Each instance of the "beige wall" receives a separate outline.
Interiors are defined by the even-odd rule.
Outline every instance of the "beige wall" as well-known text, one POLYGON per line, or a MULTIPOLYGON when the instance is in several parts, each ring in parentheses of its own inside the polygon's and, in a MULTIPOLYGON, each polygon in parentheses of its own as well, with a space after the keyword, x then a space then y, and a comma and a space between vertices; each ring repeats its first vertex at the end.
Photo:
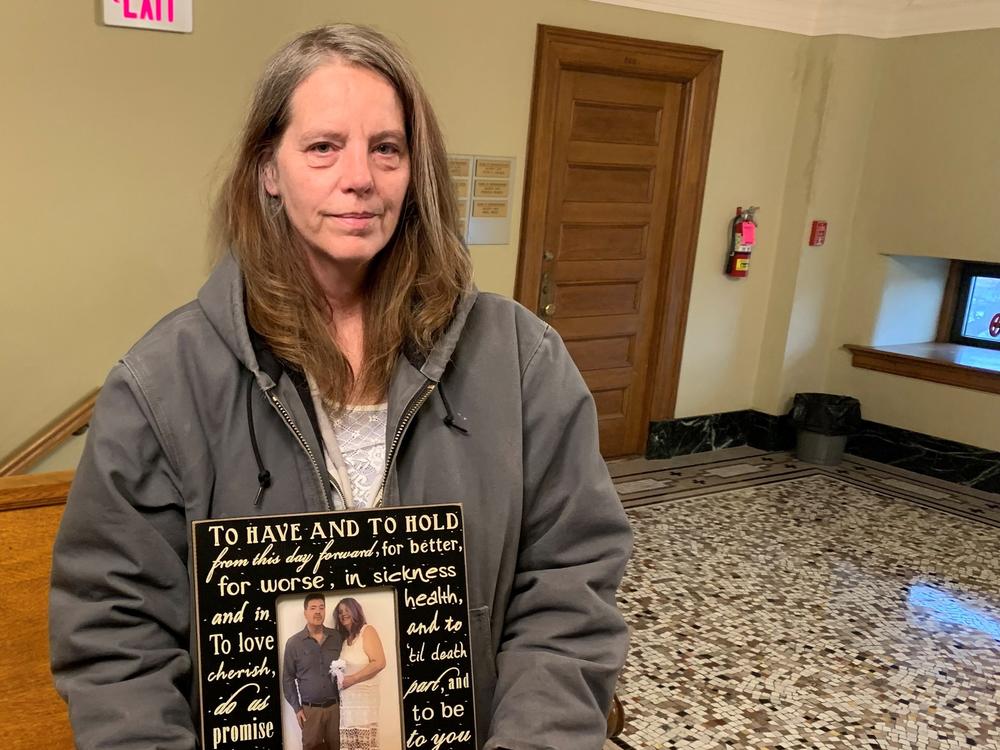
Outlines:
MULTIPOLYGON (((998 100, 990 95, 1000 83, 1000 35, 991 31, 886 42, 848 38, 819 39, 575 0, 518 0, 508 3, 384 0, 343 13, 318 0, 278 3, 261 0, 196 2, 195 34, 178 35, 101 27, 90 3, 0 4, 0 65, 13 73, 0 80, 9 145, 0 197, 4 252, 0 383, 8 397, 0 432, 0 456, 100 381, 112 364, 158 317, 192 297, 211 266, 205 238, 208 207, 254 80, 268 56, 295 32, 326 21, 370 22, 403 42, 423 75, 453 151, 516 156, 518 168, 515 206, 520 207, 536 25, 542 23, 712 47, 725 51, 677 407, 677 417, 752 407, 778 413, 795 390, 834 389, 861 395, 869 418, 996 448, 999 438, 976 426, 972 415, 995 412, 997 398, 857 371, 847 366, 839 345, 875 331, 887 252, 932 252, 960 244, 967 257, 996 257, 996 244, 987 245, 989 202, 997 194, 998 100), (732 281, 721 274, 729 220, 736 205, 761 205, 759 241, 749 279, 732 281), (824 249, 804 248, 809 218, 830 219, 830 237, 824 249), (934 222, 927 234, 899 230, 914 206, 934 222), (891 395, 904 392, 921 397, 893 407, 891 395), (945 419, 950 403, 969 419, 945 419)), ((479 287, 510 294, 516 266, 518 213, 515 209, 510 245, 472 248, 479 287)))
POLYGON ((786 182, 776 262, 754 398, 755 407, 770 414, 785 413, 795 392, 825 390, 830 352, 838 346, 833 330, 839 292, 862 173, 867 136, 876 95, 881 48, 877 40, 852 37, 826 37, 812 40, 786 182), (813 218, 829 221, 829 234, 823 247, 808 247, 809 228, 813 218))
MULTIPOLYGON (((520 200, 528 123, 536 25, 542 23, 707 46, 725 51, 678 407, 679 415, 745 408, 751 403, 765 308, 767 304, 784 181, 808 42, 805 37, 572 0, 503 3, 388 0, 346 13, 333 10, 328 2, 273 3, 262 0, 216 0, 196 3, 195 34, 180 35, 108 28, 96 24, 91 3, 0 4, 0 25, 8 42, 0 47, 0 62, 8 72, 0 86, 10 116, 4 123, 10 143, 0 203, 7 259, 0 315, 4 319, 2 385, 10 397, 0 429, 0 456, 97 383, 126 348, 164 313, 194 296, 210 265, 204 238, 209 201, 253 82, 267 57, 294 32, 325 21, 344 20, 371 23, 403 41, 422 74, 454 151, 516 156, 518 165, 516 206, 520 200), (721 275, 728 220, 736 204, 759 203, 765 229, 751 279, 733 284, 721 275)), ((519 217, 515 210, 512 241, 508 246, 473 248, 477 282, 484 289, 511 293, 515 271, 519 217)))
MULTIPOLYGON (((928 256, 1000 262, 1000 247, 995 226, 1000 185, 1000 96, 1000 29, 924 36, 885 41, 880 82, 864 163, 864 172, 838 306, 833 343, 894 344, 932 340, 948 264, 928 256)), ((860 397, 866 418, 1000 451, 1000 396, 852 368, 846 351, 831 349, 828 387, 860 397)))
POLYGON ((1000 194, 1000 126, 1000 30, 993 29, 896 39, 881 42, 886 47, 877 110, 872 126, 856 232, 857 241, 881 252, 1000 262, 996 222, 998 198, 1000 194))

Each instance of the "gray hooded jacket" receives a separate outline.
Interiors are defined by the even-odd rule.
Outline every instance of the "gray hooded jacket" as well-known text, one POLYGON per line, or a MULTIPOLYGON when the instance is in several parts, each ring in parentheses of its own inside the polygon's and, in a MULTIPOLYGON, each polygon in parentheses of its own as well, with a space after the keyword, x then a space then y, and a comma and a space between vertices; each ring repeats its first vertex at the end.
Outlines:
MULTIPOLYGON (((290 375, 261 365, 245 321, 242 280, 236 262, 228 257, 217 267, 195 301, 166 316, 114 368, 102 390, 54 549, 50 611, 51 655, 57 687, 66 698, 78 748, 189 750, 197 744, 192 707, 191 607, 188 568, 190 522, 207 518, 329 510, 329 483, 320 442, 290 375), (247 416, 249 402, 259 451, 273 481, 257 506, 258 474, 247 416)), ((480 744, 487 748, 580 750, 602 747, 607 706, 626 651, 627 630, 613 600, 632 544, 629 526, 598 451, 596 415, 590 394, 558 335, 524 308, 494 295, 470 293, 463 299, 448 330, 425 362, 399 358, 389 387, 387 453, 406 412, 419 405, 393 457, 384 493, 385 504, 464 502, 474 679, 480 744), (461 413, 466 433, 448 426, 461 413)))

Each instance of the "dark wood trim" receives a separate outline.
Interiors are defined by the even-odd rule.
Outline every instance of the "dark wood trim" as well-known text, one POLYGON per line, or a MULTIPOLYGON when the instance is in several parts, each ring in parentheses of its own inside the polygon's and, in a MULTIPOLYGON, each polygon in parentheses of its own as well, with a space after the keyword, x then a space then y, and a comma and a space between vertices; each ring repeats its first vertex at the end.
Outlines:
POLYGON ((951 260, 941 307, 935 341, 941 343, 949 342, 954 322, 955 310, 958 298, 962 274, 963 261, 951 260))
POLYGON ((665 270, 661 275, 661 316, 659 321, 661 334, 652 375, 654 379, 649 420, 670 419, 674 417, 695 261, 718 86, 721 73, 722 51, 700 49, 702 66, 687 84, 687 115, 684 125, 681 152, 684 157, 679 161, 677 195, 678 199, 671 230, 666 237, 665 270))
POLYGON ((7 456, 0 460, 0 477, 20 474, 25 472, 71 437, 84 431, 89 424, 100 388, 96 388, 31 437, 7 456))
POLYGON ((551 153, 552 134, 551 129, 534 127, 542 103, 552 96, 551 87, 547 84, 551 77, 543 75, 547 61, 544 54, 547 26, 539 25, 536 34, 536 50, 529 115, 529 131, 525 162, 525 171, 518 253, 514 289, 514 298, 530 310, 538 312, 537 299, 529 299, 530 274, 539 275, 544 251, 541 246, 544 235, 544 212, 547 202, 545 192, 550 176, 550 163, 548 159, 539 159, 539 155, 551 153))
POLYGON ((881 347, 850 345, 845 346, 852 354, 852 365, 856 367, 969 389, 1000 394, 1000 353, 956 344, 932 342, 928 343, 881 347), (967 362, 962 363, 963 357, 968 357, 967 362))
POLYGON ((61 471, 31 475, 19 475, 0 477, 0 512, 25 509, 27 508, 65 504, 75 471, 61 471))
POLYGON ((677 204, 663 207, 673 216, 664 238, 665 245, 656 324, 659 330, 650 354, 650 379, 653 384, 646 408, 648 420, 670 419, 674 414, 696 250, 722 56, 719 50, 542 25, 538 27, 520 237, 514 297, 528 308, 536 311, 539 280, 541 273, 550 163, 545 156, 551 152, 553 130, 535 121, 556 95, 554 83, 559 68, 627 74, 683 83, 685 87, 684 120, 675 175, 677 204), (615 51, 620 62, 609 64, 607 51, 615 51))

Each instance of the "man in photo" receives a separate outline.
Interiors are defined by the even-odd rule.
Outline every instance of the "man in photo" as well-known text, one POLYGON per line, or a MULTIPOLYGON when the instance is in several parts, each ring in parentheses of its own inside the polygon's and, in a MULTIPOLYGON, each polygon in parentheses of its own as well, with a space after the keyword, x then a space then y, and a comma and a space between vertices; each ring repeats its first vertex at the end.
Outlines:
POLYGON ((314 592, 306 595, 304 602, 305 628, 290 637, 286 643, 282 679, 283 695, 295 712, 302 731, 303 750, 339 750, 340 710, 338 689, 330 673, 330 663, 340 658, 342 638, 338 631, 325 626, 326 609, 324 594, 314 592))

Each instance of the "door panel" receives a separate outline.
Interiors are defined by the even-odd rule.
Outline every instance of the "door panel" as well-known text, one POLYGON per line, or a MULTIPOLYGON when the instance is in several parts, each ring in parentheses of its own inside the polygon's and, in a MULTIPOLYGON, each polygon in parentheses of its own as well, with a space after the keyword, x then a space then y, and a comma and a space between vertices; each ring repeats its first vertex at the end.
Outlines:
POLYGON ((584 339, 588 337, 613 337, 619 335, 630 335, 637 325, 637 316, 621 315, 595 319, 591 318, 565 318, 561 320, 559 330, 562 337, 567 342, 584 339))
POLYGON ((570 139, 574 141, 592 141, 606 143, 656 145, 659 139, 660 110, 656 108, 619 103, 575 101, 573 110, 570 134, 570 139))
POLYGON ((623 416, 624 394, 624 389, 597 391, 593 395, 598 412, 607 415, 623 416))
POLYGON ((586 371, 582 373, 585 381, 591 391, 596 391, 616 389, 627 389, 632 381, 632 367, 623 368, 606 368, 586 371))
MULTIPOLYGON (((607 263, 599 259, 594 260, 570 261, 566 260, 554 265, 550 276, 556 283, 593 282, 605 283, 607 279, 607 263)), ((637 281, 642 280, 646 265, 644 258, 623 260, 617 262, 617 278, 624 280, 632 280, 637 281)))
POLYGON ((608 165, 571 163, 567 165, 563 190, 564 200, 584 202, 633 203, 647 203, 652 196, 654 168, 642 166, 608 165))
POLYGON ((657 160, 658 151, 656 146, 613 143, 606 142, 602 143, 590 142, 571 141, 568 145, 567 157, 570 163, 586 164, 591 163, 601 163, 605 161, 610 150, 614 162, 619 165, 641 168, 657 160))
POLYGON ((642 258, 646 242, 646 224, 604 224, 594 222, 587 224, 561 223, 560 236, 555 249, 556 258, 563 261, 586 260, 616 260, 642 258))
POLYGON ((592 370, 622 367, 628 367, 632 365, 632 350, 633 338, 629 336, 573 340, 567 342, 567 348, 580 370, 592 370))
POLYGON ((637 312, 640 288, 636 283, 622 284, 600 284, 555 284, 555 302, 559 318, 588 316, 631 314, 637 312))

